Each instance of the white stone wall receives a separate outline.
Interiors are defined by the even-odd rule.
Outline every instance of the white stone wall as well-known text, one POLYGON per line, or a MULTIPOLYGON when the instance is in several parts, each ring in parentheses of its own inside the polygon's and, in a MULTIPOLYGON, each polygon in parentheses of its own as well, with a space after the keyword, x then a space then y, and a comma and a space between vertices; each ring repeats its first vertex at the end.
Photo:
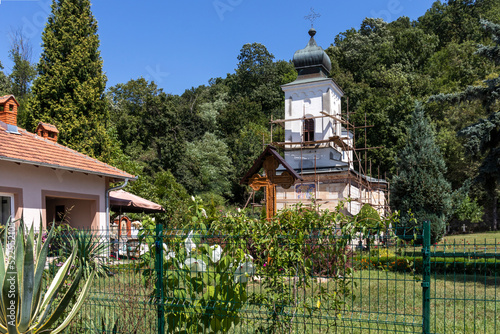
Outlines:
MULTIPOLYGON (((381 190, 372 190, 367 192, 364 188, 360 189, 353 183, 350 187, 347 183, 327 181, 323 182, 306 181, 303 184, 316 184, 315 199, 317 204, 319 204, 321 209, 334 210, 341 201, 344 201, 344 206, 348 212, 354 215, 358 213, 364 203, 368 203, 374 205, 381 215, 385 213, 383 207, 386 203, 385 193, 381 190), (350 202, 346 202, 349 197, 354 200, 350 202)), ((295 185, 288 189, 277 187, 277 210, 288 207, 301 203, 305 205, 312 205, 312 199, 300 199, 295 189, 295 185)))

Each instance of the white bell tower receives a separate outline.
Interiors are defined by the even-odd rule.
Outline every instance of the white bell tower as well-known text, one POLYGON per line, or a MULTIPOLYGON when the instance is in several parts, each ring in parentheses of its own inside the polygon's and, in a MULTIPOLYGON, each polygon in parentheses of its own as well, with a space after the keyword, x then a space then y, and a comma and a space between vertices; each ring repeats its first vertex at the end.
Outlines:
POLYGON ((344 94, 341 89, 328 75, 331 69, 330 59, 321 47, 317 46, 314 37, 316 32, 312 27, 309 31, 310 40, 306 48, 296 51, 293 58, 294 65, 298 72, 298 76, 295 81, 282 86, 285 96, 285 159, 290 166, 299 172, 304 171, 320 170, 328 171, 352 169, 352 145, 353 141, 352 134, 345 129, 341 117, 341 99, 344 94))

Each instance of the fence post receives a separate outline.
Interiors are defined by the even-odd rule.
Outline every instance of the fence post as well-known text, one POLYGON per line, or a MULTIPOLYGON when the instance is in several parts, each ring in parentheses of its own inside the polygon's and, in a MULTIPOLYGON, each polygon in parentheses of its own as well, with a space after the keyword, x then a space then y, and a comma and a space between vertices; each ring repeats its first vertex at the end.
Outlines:
POLYGON ((157 312, 158 334, 165 334, 164 328, 165 324, 164 313, 164 302, 163 279, 163 244, 162 237, 163 233, 163 228, 162 224, 157 224, 155 230, 155 244, 156 248, 155 265, 155 270, 157 275, 156 286, 157 312))
POLYGON ((422 285, 423 323, 423 334, 430 334, 430 245, 430 221, 425 221, 423 224, 423 246, 422 251, 423 279, 421 285, 422 285))

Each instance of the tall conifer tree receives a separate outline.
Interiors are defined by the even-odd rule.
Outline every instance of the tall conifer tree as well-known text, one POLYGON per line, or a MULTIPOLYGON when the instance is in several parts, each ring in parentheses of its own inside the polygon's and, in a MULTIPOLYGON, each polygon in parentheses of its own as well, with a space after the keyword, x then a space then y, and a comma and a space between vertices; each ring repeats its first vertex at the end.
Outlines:
POLYGON ((39 121, 46 122, 56 125, 60 132, 58 141, 62 144, 94 157, 101 158, 106 157, 109 145, 109 138, 106 131, 106 124, 109 117, 104 96, 106 78, 102 70, 102 60, 98 49, 100 44, 97 32, 97 23, 91 12, 91 5, 89 0, 53 0, 51 14, 42 36, 43 50, 38 67, 38 76, 33 83, 32 90, 33 96, 28 104, 29 112, 27 128, 34 131, 39 121))
POLYGON ((391 192, 391 205, 393 209, 400 211, 400 227, 398 234, 404 233, 412 236, 415 227, 420 227, 422 222, 427 220, 431 220, 431 238, 434 243, 444 235, 446 225, 446 221, 451 210, 452 202, 451 185, 444 177, 446 166, 442 154, 435 142, 433 130, 429 122, 426 118, 422 106, 418 103, 412 115, 408 140, 406 145, 399 155, 396 162, 398 170, 398 175, 394 177, 391 192), (416 219, 417 226, 411 219, 410 210, 416 219))

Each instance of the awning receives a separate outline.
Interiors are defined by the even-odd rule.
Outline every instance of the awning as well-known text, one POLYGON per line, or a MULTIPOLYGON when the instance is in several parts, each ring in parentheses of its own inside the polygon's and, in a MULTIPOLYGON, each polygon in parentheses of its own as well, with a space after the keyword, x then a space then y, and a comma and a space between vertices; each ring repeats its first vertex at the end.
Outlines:
POLYGON ((114 211, 128 213, 160 213, 165 212, 164 208, 158 204, 135 195, 130 193, 123 190, 117 190, 109 192, 110 209, 114 211))

